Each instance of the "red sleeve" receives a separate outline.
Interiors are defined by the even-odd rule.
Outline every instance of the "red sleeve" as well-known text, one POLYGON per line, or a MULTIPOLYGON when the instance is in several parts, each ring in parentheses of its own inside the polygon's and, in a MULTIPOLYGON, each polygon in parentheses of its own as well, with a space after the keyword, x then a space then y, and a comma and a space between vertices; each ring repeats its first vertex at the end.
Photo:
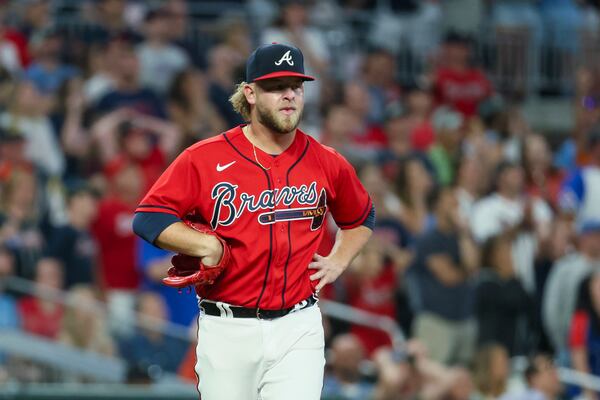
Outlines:
POLYGON ((342 156, 336 152, 339 167, 338 174, 334 182, 335 198, 328 203, 332 215, 337 225, 342 229, 350 229, 361 225, 366 219, 371 211, 372 203, 369 195, 361 183, 352 165, 342 156))
POLYGON ((584 347, 586 346, 589 326, 589 317, 585 311, 577 311, 573 316, 569 334, 569 347, 572 349, 584 347))
POLYGON ((181 218, 190 213, 193 209, 195 201, 199 198, 200 186, 200 179, 199 172, 192 161, 192 157, 189 151, 185 151, 179 155, 154 184, 138 206, 135 212, 152 212, 169 213, 181 218))

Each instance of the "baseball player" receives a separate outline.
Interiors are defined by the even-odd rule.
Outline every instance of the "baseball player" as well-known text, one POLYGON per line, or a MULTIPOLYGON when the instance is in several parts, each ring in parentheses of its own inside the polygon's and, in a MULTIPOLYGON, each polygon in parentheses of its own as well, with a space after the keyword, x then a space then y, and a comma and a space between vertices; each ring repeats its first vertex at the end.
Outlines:
POLYGON ((304 74, 303 56, 299 48, 275 43, 258 47, 246 61, 247 82, 242 82, 231 98, 232 106, 249 122, 212 138, 201 141, 184 150, 155 183, 136 210, 134 229, 137 234, 159 247, 177 252, 164 283, 174 287, 195 286, 200 308, 196 371, 199 376, 198 388, 203 400, 305 400, 320 399, 324 365, 324 335, 316 296, 323 286, 334 281, 343 272, 371 235, 375 216, 371 199, 359 181, 352 166, 336 151, 320 144, 297 128, 302 114, 304 101, 304 82, 315 79, 304 74), (324 233, 327 212, 331 214, 340 228, 332 252, 326 256, 315 253, 324 233))

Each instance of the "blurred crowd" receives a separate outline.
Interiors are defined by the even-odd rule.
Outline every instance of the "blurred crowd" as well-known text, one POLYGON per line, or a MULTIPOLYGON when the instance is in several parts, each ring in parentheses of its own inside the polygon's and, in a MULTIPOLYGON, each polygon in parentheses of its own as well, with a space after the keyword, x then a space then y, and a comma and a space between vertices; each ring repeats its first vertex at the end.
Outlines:
MULTIPOLYGON (((328 363, 323 396, 348 399, 514 399, 598 398, 598 394, 559 383, 556 365, 600 375, 600 63, 584 51, 599 44, 597 3, 571 0, 446 0, 360 1, 256 0, 225 3, 177 0, 153 1, 97 0, 92 1, 0 0, 0 329, 14 329, 72 347, 127 360, 131 382, 148 381, 151 365, 195 382, 193 343, 163 334, 160 328, 176 324, 189 327, 190 341, 195 340, 197 308, 195 295, 161 286, 172 255, 137 238, 131 228, 134 210, 143 194, 183 148, 244 122, 231 108, 227 98, 244 76, 244 62, 256 44, 276 41, 295 44, 303 50, 308 74, 318 78, 306 86, 306 109, 302 129, 341 152, 352 162, 375 204, 378 218, 373 238, 344 275, 322 292, 322 297, 395 320, 410 340, 396 347, 382 330, 325 318, 328 363), (551 136, 533 129, 520 101, 543 93, 535 81, 546 65, 543 53, 559 54, 561 73, 570 78, 553 92, 572 99, 573 130, 551 136), (398 77, 407 53, 421 66, 419 75, 398 77), (494 37, 493 60, 482 58, 480 37, 494 37), (28 295, 7 284, 12 276, 30 281, 33 289, 28 295), (65 304, 43 294, 48 287, 66 292, 65 304), (508 81, 494 81, 491 68, 503 70, 508 81), (153 330, 138 322, 146 316, 154 319, 153 330), (106 312, 92 307, 98 300, 107 304, 106 312), (512 364, 520 356, 526 361, 516 370, 512 364)), ((0 354, 0 381, 38 382, 75 379, 46 373, 42 367, 0 354)), ((331 220, 321 254, 328 253, 336 227, 331 220)))

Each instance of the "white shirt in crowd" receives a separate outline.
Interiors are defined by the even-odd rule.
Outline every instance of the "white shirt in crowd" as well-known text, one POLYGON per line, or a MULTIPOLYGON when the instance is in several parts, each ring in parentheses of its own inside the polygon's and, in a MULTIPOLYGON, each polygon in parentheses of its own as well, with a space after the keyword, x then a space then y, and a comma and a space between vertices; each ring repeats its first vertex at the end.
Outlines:
POLYGON ((166 93, 170 87, 173 80, 178 73, 187 68, 190 63, 189 59, 184 50, 174 45, 167 45, 159 47, 146 43, 142 43, 136 49, 140 67, 140 84, 161 94, 166 93))
MULTIPOLYGON (((495 193, 478 201, 474 204, 471 220, 471 229, 475 239, 478 243, 483 243, 488 239, 518 225, 523 221, 526 202, 525 198, 515 199, 510 199, 495 193)), ((525 289, 531 293, 535 290, 534 261, 538 243, 535 233, 523 231, 517 235, 513 243, 512 249, 515 272, 525 289)), ((552 211, 546 202, 540 199, 534 199, 532 206, 533 217, 537 232, 548 233, 552 222, 552 211)))
POLYGON ((543 393, 535 389, 528 389, 523 391, 515 392, 510 392, 503 395, 498 400, 553 400, 547 398, 543 393))
POLYGON ((567 349, 567 337, 570 327, 573 314, 575 310, 578 297, 578 293, 581 282, 590 274, 594 272, 600 272, 600 261, 594 262, 580 253, 574 253, 567 255, 556 261, 547 280, 544 291, 542 303, 542 319, 544 326, 555 349, 559 351, 567 349))
POLYGON ((595 165, 591 165, 579 169, 566 179, 559 196, 559 206, 562 212, 571 213, 575 215, 577 223, 590 220, 600 220, 600 184, 600 167, 595 165))
POLYGON ((0 115, 0 125, 5 129, 14 129, 21 133, 26 139, 25 154, 28 160, 37 166, 46 174, 50 176, 57 176, 63 173, 65 166, 65 160, 59 144, 54 132, 50 119, 46 117, 16 117, 9 113, 4 113, 0 115))
POLYGON ((7 70, 10 74, 15 75, 21 71, 22 67, 18 52, 14 44, 8 41, 0 41, 0 66, 7 70))

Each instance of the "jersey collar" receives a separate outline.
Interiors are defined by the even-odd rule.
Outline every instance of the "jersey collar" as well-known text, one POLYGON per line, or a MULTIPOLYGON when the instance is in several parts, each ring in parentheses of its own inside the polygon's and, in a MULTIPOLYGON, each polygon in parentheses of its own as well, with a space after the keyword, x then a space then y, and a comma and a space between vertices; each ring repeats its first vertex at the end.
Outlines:
MULTIPOLYGON (((306 134, 299 129, 297 129, 294 140, 288 148, 278 155, 274 156, 267 153, 256 147, 256 154, 259 159, 261 164, 268 168, 276 161, 280 164, 290 164, 295 162, 303 152, 306 145, 307 139, 306 134)), ((254 160, 254 149, 252 143, 247 139, 242 130, 242 128, 247 124, 242 124, 225 133, 227 137, 238 150, 245 156, 251 160, 254 160)))

